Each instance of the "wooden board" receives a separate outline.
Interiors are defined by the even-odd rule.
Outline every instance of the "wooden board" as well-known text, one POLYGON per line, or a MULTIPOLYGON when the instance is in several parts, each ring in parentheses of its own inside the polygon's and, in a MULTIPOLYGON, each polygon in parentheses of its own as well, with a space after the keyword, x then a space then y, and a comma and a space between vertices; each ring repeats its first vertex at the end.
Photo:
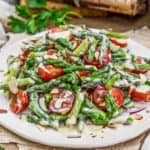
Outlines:
MULTIPOLYGON (((75 7, 72 6, 71 8, 72 10, 77 12, 81 14, 81 15, 85 17, 88 16, 94 16, 92 17, 97 16, 106 16, 107 14, 107 12, 102 10, 100 11, 94 10, 96 9, 88 8, 82 8, 82 9, 75 7)), ((64 8, 65 5, 60 3, 61 4, 54 2, 52 2, 48 1, 47 6, 47 8, 52 9, 60 9, 64 8)), ((26 0, 21 0, 21 4, 24 5, 26 5, 26 0)))

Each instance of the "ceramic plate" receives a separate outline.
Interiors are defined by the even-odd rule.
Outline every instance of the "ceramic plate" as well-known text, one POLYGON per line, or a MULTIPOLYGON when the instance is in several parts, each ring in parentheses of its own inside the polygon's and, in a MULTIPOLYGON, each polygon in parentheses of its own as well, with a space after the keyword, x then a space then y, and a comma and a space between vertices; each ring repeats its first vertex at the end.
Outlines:
MULTIPOLYGON (((47 145, 64 147, 81 148, 89 148, 102 147, 109 146, 123 142, 134 138, 141 134, 150 128, 150 113, 147 113, 146 110, 145 110, 139 113, 143 115, 143 119, 138 121, 134 121, 132 125, 120 126, 116 129, 105 128, 104 127, 103 132, 98 133, 101 135, 94 137, 93 137, 86 135, 86 134, 79 138, 70 138, 66 137, 66 135, 51 129, 47 129, 43 131, 39 130, 36 125, 29 123, 20 120, 18 116, 14 114, 9 111, 5 114, 0 114, 0 124, 16 134, 25 138, 32 141, 47 145)), ((17 55, 19 51, 22 41, 18 41, 6 49, 3 49, 0 53, 0 70, 7 70, 7 67, 6 60, 9 54, 17 55)), ((144 56, 150 58, 150 50, 132 40, 128 40, 129 49, 130 48, 132 53, 133 53, 140 56, 144 56)), ((8 100, 4 97, 2 92, 0 92, 0 108, 4 108, 9 110, 8 104, 8 100)), ((3 73, 0 73, 0 79, 1 81, 3 77, 3 73)), ((41 36, 45 34, 44 32, 37 35, 35 36, 41 36)), ((147 104, 147 109, 149 109, 150 111, 150 104, 147 104)))

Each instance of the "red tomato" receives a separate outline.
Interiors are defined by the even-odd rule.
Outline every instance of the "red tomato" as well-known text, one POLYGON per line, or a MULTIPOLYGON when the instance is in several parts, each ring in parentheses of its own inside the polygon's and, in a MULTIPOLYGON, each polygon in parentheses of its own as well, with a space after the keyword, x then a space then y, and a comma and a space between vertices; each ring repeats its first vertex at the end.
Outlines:
POLYGON ((108 39, 114 44, 121 47, 121 48, 125 48, 127 45, 127 43, 123 43, 116 40, 112 38, 108 39))
POLYGON ((49 33, 53 33, 65 31, 65 29, 57 27, 54 27, 50 29, 49 32, 49 33))
POLYGON ((17 113, 15 114, 22 112, 24 109, 25 111, 25 109, 27 106, 28 102, 28 98, 27 93, 22 90, 18 90, 18 93, 17 94, 12 96, 10 104, 10 109, 11 107, 12 112, 17 113))
POLYGON ((78 70, 77 75, 79 78, 83 76, 88 76, 90 73, 90 71, 79 71, 78 70))
POLYGON ((51 54, 57 53, 57 50, 53 49, 51 49, 47 51, 48 56, 49 55, 53 55, 51 54))
POLYGON ((99 86, 97 87, 96 87, 92 94, 92 100, 95 105, 101 109, 105 111, 106 111, 105 101, 104 97, 106 93, 106 90, 104 86, 99 86))
POLYGON ((136 88, 131 88, 130 86, 129 93, 130 94, 132 99, 135 101, 145 101, 150 100, 150 92, 140 92, 135 89, 136 88))
POLYGON ((54 67, 55 66, 47 65, 45 66, 39 65, 38 70, 38 72, 40 76, 44 81, 48 81, 52 79, 56 78, 62 75, 63 75, 63 69, 54 67))
POLYGON ((102 63, 101 65, 99 61, 99 60, 94 59, 93 61, 89 60, 88 61, 88 56, 86 55, 84 55, 84 64, 88 65, 92 65, 97 67, 100 68, 107 65, 111 60, 110 53, 111 55, 111 51, 109 50, 108 49, 106 56, 105 55, 102 63))
POLYGON ((121 107, 122 106, 124 101, 124 97, 122 91, 118 88, 113 88, 109 90, 110 96, 111 94, 114 99, 118 107, 121 107))
POLYGON ((21 59, 24 63, 25 62, 29 55, 29 51, 25 50, 27 51, 24 50, 23 52, 22 50, 21 59))
POLYGON ((66 114, 70 112, 72 108, 75 97, 73 92, 69 90, 63 89, 58 88, 56 92, 55 90, 55 93, 51 93, 52 95, 52 99, 49 104, 49 107, 50 111, 55 113, 62 114, 66 114))

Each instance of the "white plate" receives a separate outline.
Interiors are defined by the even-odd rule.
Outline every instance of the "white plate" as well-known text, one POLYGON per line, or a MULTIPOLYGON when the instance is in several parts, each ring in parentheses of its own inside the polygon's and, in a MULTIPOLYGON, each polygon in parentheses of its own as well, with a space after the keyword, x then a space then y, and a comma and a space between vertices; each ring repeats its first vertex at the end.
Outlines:
MULTIPOLYGON (((108 146, 127 141, 136 137, 141 134, 145 131, 150 129, 150 113, 146 113, 145 109, 144 111, 140 113, 145 117, 142 120, 138 121, 134 121, 132 125, 124 126, 120 126, 120 127, 116 129, 112 129, 106 128, 104 129, 104 133, 102 133, 101 137, 97 137, 93 138, 85 135, 80 138, 67 138, 66 136, 59 132, 57 132, 51 129, 48 129, 42 132, 35 125, 30 123, 24 122, 21 120, 14 114, 9 111, 8 112, 7 114, 0 114, 0 124, 3 126, 7 128, 11 131, 29 140, 40 143, 52 146, 70 147, 75 148, 86 148, 103 147, 108 146)), ((18 54, 20 45, 21 45, 21 41, 17 41, 19 42, 15 43, 6 49, 3 49, 0 53, 0 70, 7 70, 6 60, 9 54, 17 55, 18 54)), ((144 56, 150 58, 150 50, 135 42, 136 41, 129 40, 128 43, 129 47, 133 53, 140 56, 144 56)), ((4 97, 2 92, 0 92, 0 108, 4 108, 9 109, 8 106, 8 101, 4 97)), ((0 73, 0 80, 2 79, 3 75, 4 74, 0 73)), ((35 36, 44 35, 45 32, 37 35, 35 36)), ((149 103, 147 107, 150 111, 150 104, 149 103)))

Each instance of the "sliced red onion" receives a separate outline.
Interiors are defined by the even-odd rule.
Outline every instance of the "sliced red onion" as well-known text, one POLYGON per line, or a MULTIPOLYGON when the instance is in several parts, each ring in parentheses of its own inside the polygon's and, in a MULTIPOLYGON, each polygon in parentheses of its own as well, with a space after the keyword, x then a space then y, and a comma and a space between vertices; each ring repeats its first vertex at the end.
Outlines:
POLYGON ((133 110, 129 110, 130 115, 138 113, 144 110, 145 108, 146 110, 146 106, 144 106, 137 109, 133 109, 135 110, 131 109, 133 110))

